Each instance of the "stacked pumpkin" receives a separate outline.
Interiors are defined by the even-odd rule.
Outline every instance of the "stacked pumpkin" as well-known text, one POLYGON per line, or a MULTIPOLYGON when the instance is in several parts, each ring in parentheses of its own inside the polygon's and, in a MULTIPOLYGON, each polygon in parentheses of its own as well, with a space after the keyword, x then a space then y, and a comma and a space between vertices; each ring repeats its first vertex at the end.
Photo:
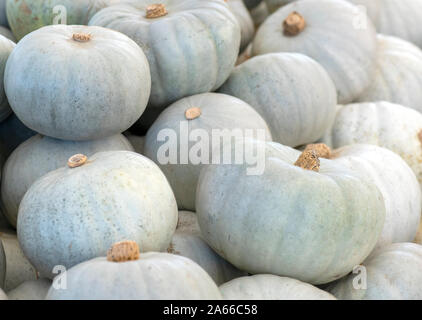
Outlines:
MULTIPOLYGON (((3 165, 1 189, 2 212, 8 223, 0 223, 0 285, 11 299, 420 299, 422 280, 419 276, 422 247, 414 242, 421 216, 422 150, 422 100, 419 90, 422 56, 416 32, 407 34, 384 24, 393 4, 387 1, 370 6, 369 1, 323 0, 161 0, 101 0, 80 1, 0 0, 0 24, 11 29, 18 44, 0 35, 0 72, 4 74, 0 90, 0 146, 3 165), (365 270, 365 288, 356 287, 356 270, 365 270), (66 291, 59 288, 63 270, 67 270, 66 291), (25 267, 32 272, 24 277, 12 276, 25 267), (366 12, 354 4, 368 5, 366 12), (255 155, 253 164, 247 156, 255 155)), ((393 16, 397 24, 404 23, 405 15, 402 11, 393 16)), ((7 298, 0 289, 0 299, 7 298)))

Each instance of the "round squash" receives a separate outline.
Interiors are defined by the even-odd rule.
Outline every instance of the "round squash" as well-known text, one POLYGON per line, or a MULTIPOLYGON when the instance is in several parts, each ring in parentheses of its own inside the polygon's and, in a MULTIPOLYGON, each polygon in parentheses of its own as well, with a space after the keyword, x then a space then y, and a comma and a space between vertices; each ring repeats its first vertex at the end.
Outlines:
POLYGON ((410 108, 387 102, 378 102, 374 103, 360 103, 341 106, 338 110, 334 124, 321 141, 334 148, 356 143, 377 145, 393 151, 402 157, 412 169, 421 185, 422 185, 422 114, 410 108))
POLYGON ((20 285, 16 288, 12 290, 7 293, 9 300, 44 300, 51 285, 51 280, 43 278, 42 279, 26 281, 20 285))
POLYGON ((412 243, 396 243, 379 250, 363 263, 363 268, 331 285, 326 289, 339 299, 346 300, 422 300, 422 274, 420 271, 422 267, 422 246, 412 243), (366 283, 366 288, 361 287, 366 283), (365 281, 364 283, 358 280, 365 281))
POLYGON ((46 300, 204 300, 221 300, 221 295, 216 285, 205 271, 194 262, 187 258, 171 254, 154 252, 140 253, 136 243, 131 241, 125 241, 113 245, 106 257, 100 257, 79 264, 67 271, 67 290, 58 290, 51 286, 47 295, 46 300))
POLYGON ((251 106, 235 97, 219 93, 204 93, 181 99, 164 110, 147 133, 145 145, 145 155, 158 164, 166 176, 173 189, 180 209, 195 211, 195 196, 198 177, 203 166, 212 161, 213 146, 212 142, 213 134, 220 143, 231 139, 232 135, 240 130, 241 134, 245 135, 249 132, 253 133, 255 137, 271 140, 271 134, 265 121, 251 106), (167 159, 163 152, 167 148, 176 152, 176 159, 167 159), (194 146, 200 146, 204 151, 204 155, 200 156, 194 146), (203 137, 209 141, 209 145, 202 141, 203 137), (162 138, 168 134, 167 142, 162 138), (217 129, 223 138, 217 136, 217 129), (190 112, 196 114, 191 117, 190 112), (190 141, 186 140, 190 136, 190 141))
POLYGON ((313 148, 302 152, 276 143, 248 140, 250 150, 256 150, 261 166, 265 165, 265 171, 260 175, 247 175, 246 165, 210 165, 203 169, 199 178, 196 201, 198 219, 202 235, 210 246, 224 258, 238 268, 253 274, 272 274, 289 277, 313 284, 321 284, 333 281, 347 274, 367 257, 375 246, 384 224, 385 206, 383 197, 376 185, 357 171, 351 170, 334 160, 319 158, 325 154, 313 148))
POLYGON ((232 12, 236 18, 240 26, 241 32, 241 38, 240 51, 242 52, 249 44, 252 40, 255 32, 254 23, 250 14, 243 1, 244 0, 226 0, 229 7, 232 12))
POLYGON ((0 240, 0 288, 3 288, 4 286, 5 279, 6 273, 6 259, 5 252, 3 246, 1 238, 0 240))
POLYGON ((217 285, 219 285, 238 277, 245 275, 245 273, 237 269, 222 258, 209 247, 206 242, 202 239, 196 215, 195 213, 186 211, 180 211, 177 228, 167 251, 170 253, 180 255, 188 258, 195 262, 205 270, 211 277, 217 285))
POLYGON ((330 294, 318 288, 306 283, 290 278, 266 274, 261 275, 247 276, 232 280, 220 286, 219 288, 224 300, 336 300, 336 298, 330 294))
POLYGON ((236 61, 239 50, 241 37, 240 28, 237 20, 223 0, 164 0, 155 3, 150 0, 127 0, 123 3, 111 6, 100 11, 90 20, 89 25, 97 25, 122 32, 134 40, 144 51, 150 64, 152 81, 152 89, 148 107, 157 108, 161 111, 171 103, 181 98, 195 94, 213 91, 220 87, 228 77, 236 61))
POLYGON ((335 85, 325 70, 315 61, 301 54, 291 53, 272 53, 253 57, 236 67, 229 78, 219 91, 239 98, 252 106, 266 121, 270 128, 274 141, 293 147, 314 142, 321 138, 334 121, 337 102, 337 95, 335 85))
POLYGON ((1 3, 6 2, 7 17, 15 37, 19 40, 29 33, 47 25, 59 24, 76 25, 87 25, 90 19, 96 12, 105 7, 121 0, 1 0, 1 3))
POLYGON ((15 114, 11 114, 7 119, 0 123, 0 143, 2 156, 5 157, 4 161, 6 161, 7 157, 22 143, 37 133, 28 128, 17 118, 15 114))
POLYGON ((15 43, 4 36, 0 35, 0 122, 6 119, 12 112, 8 102, 4 88, 4 76, 5 72, 6 64, 11 53, 15 47, 15 43))
POLYGON ((1 197, 4 209, 4 214, 12 226, 16 227, 17 218, 19 205, 23 197, 31 185, 39 178, 51 171, 61 168, 72 155, 80 153, 90 156, 98 152, 105 151, 122 150, 133 151, 133 148, 128 140, 122 135, 118 134, 104 139, 88 141, 67 141, 55 139, 40 135, 37 135, 29 139, 22 144, 11 154, 3 168, 1 187, 1 197))
POLYGON ((378 35, 378 53, 376 73, 370 85, 356 101, 363 102, 387 101, 403 105, 417 110, 422 112, 422 93, 420 89, 422 85, 422 79, 419 78, 422 71, 422 50, 409 42, 390 36, 378 35))
POLYGON ((20 243, 25 254, 44 277, 52 278, 52 271, 55 266, 62 265, 69 268, 79 263, 105 254, 112 243, 124 239, 136 239, 143 251, 162 251, 167 249, 176 228, 178 211, 173 193, 164 175, 152 161, 136 153, 127 151, 98 152, 88 159, 82 155, 72 156, 68 162, 68 166, 51 172, 38 179, 29 189, 22 200, 19 208, 17 230, 20 243), (49 230, 41 233, 40 230, 49 230))
POLYGON ((97 139, 123 132, 131 126, 142 114, 146 106, 150 91, 150 77, 147 59, 137 44, 121 33, 98 27, 51 25, 33 32, 20 42, 13 51, 8 60, 5 73, 5 90, 12 109, 23 123, 30 128, 44 135, 65 140, 84 140, 97 139), (60 73, 55 69, 60 67, 60 73))
POLYGON ((376 61, 377 45, 375 29, 370 20, 365 28, 359 27, 356 22, 356 7, 345 1, 319 0, 300 0, 287 5, 281 8, 269 17, 265 21, 258 30, 253 43, 253 55, 259 55, 272 52, 296 52, 305 54, 317 61, 325 68, 335 84, 338 92, 339 103, 348 103, 357 98, 369 85, 375 70, 376 61))

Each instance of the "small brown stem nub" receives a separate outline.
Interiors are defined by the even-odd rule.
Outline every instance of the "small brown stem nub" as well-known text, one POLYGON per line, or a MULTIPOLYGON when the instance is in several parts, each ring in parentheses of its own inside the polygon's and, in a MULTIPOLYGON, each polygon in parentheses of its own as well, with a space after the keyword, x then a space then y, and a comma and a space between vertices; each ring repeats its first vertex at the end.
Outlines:
POLYGON ((73 40, 74 40, 78 42, 87 42, 91 40, 92 39, 92 35, 90 34, 80 33, 76 33, 72 35, 73 40))
POLYGON ((290 13, 288 17, 283 21, 283 31, 286 36, 295 36, 302 32, 306 26, 306 22, 303 16, 298 13, 299 12, 293 11, 295 12, 290 13))
POLYGON ((71 168, 79 167, 83 165, 87 162, 87 156, 86 156, 82 154, 76 154, 69 158, 67 165, 71 168))
POLYGON ((306 146, 306 147, 295 163, 294 165, 302 168, 307 170, 311 170, 319 173, 320 163, 319 158, 325 158, 329 159, 331 156, 331 150, 326 144, 321 143, 319 144, 310 144, 306 146))
POLYGON ((148 5, 146 9, 146 18, 150 19, 152 18, 156 18, 167 15, 168 13, 164 5, 165 4, 150 4, 152 5, 148 5))
POLYGON ((108 261, 117 262, 124 262, 134 260, 138 260, 140 256, 140 253, 138 244, 134 241, 127 240, 125 241, 117 242, 108 250, 107 255, 107 259, 108 261))
POLYGON ((197 107, 193 107, 188 109, 185 111, 185 116, 187 120, 192 120, 198 118, 201 114, 201 109, 197 107))

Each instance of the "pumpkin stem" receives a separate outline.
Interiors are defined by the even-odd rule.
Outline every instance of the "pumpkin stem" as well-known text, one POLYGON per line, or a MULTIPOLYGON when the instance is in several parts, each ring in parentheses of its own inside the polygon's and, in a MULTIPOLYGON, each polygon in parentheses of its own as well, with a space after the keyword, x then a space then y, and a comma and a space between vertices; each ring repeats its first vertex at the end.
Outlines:
POLYGON ((185 111, 185 116, 187 120, 192 120, 198 118, 201 114, 201 109, 197 107, 193 107, 188 109, 185 111))
POLYGON ((87 161, 87 156, 86 156, 82 154, 76 154, 69 158, 68 162, 67 163, 70 168, 80 167, 80 166, 84 165, 87 161))
POLYGON ((92 39, 92 35, 90 34, 80 33, 76 33, 72 35, 73 40, 74 40, 78 42, 87 42, 91 40, 92 39))
POLYGON ((112 247, 108 250, 107 255, 107 259, 108 261, 117 262, 124 262, 134 260, 138 260, 140 255, 140 252, 138 244, 134 241, 127 240, 119 242, 118 242, 112 245, 112 247))
POLYGON ((146 18, 150 19, 152 18, 156 18, 167 15, 168 13, 164 5, 165 4, 150 4, 152 5, 148 5, 146 9, 146 18))
POLYGON ((303 16, 298 13, 299 12, 293 11, 295 12, 290 13, 288 17, 283 21, 283 30, 285 35, 288 36, 295 36, 302 32, 306 26, 306 22, 303 16))
POLYGON ((329 159, 331 156, 331 149, 326 145, 322 143, 318 144, 310 144, 306 146, 306 147, 295 163, 294 165, 298 166, 304 169, 319 172, 320 162, 319 158, 325 158, 329 159))

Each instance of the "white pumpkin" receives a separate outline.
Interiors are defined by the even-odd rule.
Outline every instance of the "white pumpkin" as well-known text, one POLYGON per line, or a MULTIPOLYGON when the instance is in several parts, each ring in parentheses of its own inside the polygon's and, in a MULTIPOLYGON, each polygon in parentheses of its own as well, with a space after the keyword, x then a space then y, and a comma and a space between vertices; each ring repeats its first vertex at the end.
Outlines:
POLYGON ((5 93, 4 86, 4 76, 5 72, 6 64, 11 53, 15 47, 15 43, 6 37, 0 34, 0 122, 6 119, 10 115, 12 111, 10 107, 5 93))
POLYGON ((335 85, 325 70, 316 62, 310 58, 301 54, 291 53, 272 53, 253 57, 236 67, 226 82, 219 91, 236 97, 250 104, 266 121, 270 128, 272 136, 275 142, 294 147, 314 142, 321 138, 334 121, 337 102, 337 95, 335 85))
POLYGON ((252 41, 255 31, 254 23, 250 14, 243 1, 244 0, 226 0, 229 7, 232 12, 236 18, 240 26, 241 32, 241 36, 240 51, 243 51, 249 44, 252 41))
POLYGON ((68 141, 60 140, 40 135, 36 135, 23 143, 10 155, 3 168, 1 186, 1 197, 4 209, 4 214, 15 228, 16 226, 19 205, 28 188, 39 178, 51 171, 61 168, 72 155, 80 153, 90 156, 98 152, 105 151, 122 150, 133 151, 133 148, 128 140, 122 135, 118 134, 104 139, 87 141, 68 141))
POLYGON ((377 45, 375 29, 370 20, 364 28, 359 26, 356 21, 356 7, 345 1, 319 0, 300 0, 284 6, 266 19, 257 32, 253 44, 253 55, 259 55, 272 52, 296 52, 305 54, 317 61, 325 68, 335 84, 338 92, 339 103, 348 103, 357 98, 370 84, 371 79, 375 70, 377 45))
POLYGON ((46 300, 184 300, 221 300, 221 295, 217 286, 206 272, 194 262, 187 258, 172 254, 155 252, 139 253, 136 243, 126 241, 114 245, 112 249, 108 252, 107 257, 101 257, 86 261, 73 267, 66 272, 67 284, 67 290, 56 289, 52 286, 47 295, 46 300))
POLYGON ((170 253, 180 255, 188 258, 195 262, 205 270, 211 277, 217 285, 219 285, 245 274, 245 272, 240 271, 225 260, 212 250, 202 238, 197 220, 196 213, 185 211, 179 211, 179 216, 177 228, 167 251, 170 253))
POLYGON ((56 25, 44 27, 33 32, 20 41, 8 59, 5 74, 5 90, 11 107, 21 121, 28 127, 42 134, 64 140, 84 140, 97 139, 123 132, 131 126, 141 115, 145 109, 150 93, 150 74, 147 58, 136 43, 121 33, 108 29, 97 27, 56 25))
POLYGON ((224 300, 336 300, 336 298, 330 294, 312 285, 290 278, 267 274, 261 274, 263 275, 246 276, 232 280, 220 286, 219 288, 224 300))
POLYGON ((422 72, 422 50, 409 42, 390 36, 378 35, 378 51, 377 66, 375 74, 370 86, 360 95, 357 101, 362 102, 387 101, 403 105, 417 110, 422 112, 422 92, 420 89, 422 85, 422 79, 419 77, 422 72))
POLYGON ((197 182, 201 169, 206 164, 212 162, 213 152, 213 138, 217 139, 219 143, 230 140, 235 133, 243 135, 250 133, 261 139, 271 140, 271 134, 265 121, 251 106, 235 97, 219 93, 205 93, 181 99, 167 108, 159 117, 147 133, 145 145, 145 155, 157 163, 166 176, 175 194, 179 208, 194 211, 195 207, 195 197, 197 182), (166 150, 170 151, 169 157, 165 154, 166 150), (194 116, 189 115, 192 111, 194 116), (203 149, 201 152, 196 148, 203 149))
POLYGON ((420 271, 422 267, 422 246, 412 243, 396 243, 379 250, 363 263, 363 265, 348 276, 330 285, 327 289, 335 296, 339 299, 346 300, 422 300, 422 274, 420 271))
POLYGON ((36 181, 29 189, 22 200, 19 208, 17 230, 20 243, 25 254, 44 277, 51 278, 54 266, 61 265, 69 268, 79 263, 105 254, 112 243, 127 238, 136 239, 143 251, 162 251, 167 249, 177 224, 177 205, 172 191, 164 175, 152 161, 137 153, 126 151, 98 152, 88 159, 80 154, 69 159, 68 166, 48 173, 36 181), (49 230, 41 233, 40 230, 49 230))
POLYGON ((250 152, 258 153, 259 166, 264 167, 263 173, 259 175, 247 174, 248 163, 241 165, 231 164, 206 166, 201 173, 198 184, 196 203, 198 219, 202 235, 209 245, 224 258, 238 268, 253 274, 272 274, 289 277, 313 284, 321 284, 330 282, 347 274, 368 256, 374 247, 383 228, 385 213, 385 206, 383 197, 376 185, 357 171, 351 170, 334 160, 319 159, 321 153, 313 149, 302 152, 274 142, 248 141, 250 152))
POLYGON ((30 280, 24 282, 16 288, 12 290, 7 293, 9 300, 44 300, 51 285, 51 280, 43 278, 36 280, 30 280))

